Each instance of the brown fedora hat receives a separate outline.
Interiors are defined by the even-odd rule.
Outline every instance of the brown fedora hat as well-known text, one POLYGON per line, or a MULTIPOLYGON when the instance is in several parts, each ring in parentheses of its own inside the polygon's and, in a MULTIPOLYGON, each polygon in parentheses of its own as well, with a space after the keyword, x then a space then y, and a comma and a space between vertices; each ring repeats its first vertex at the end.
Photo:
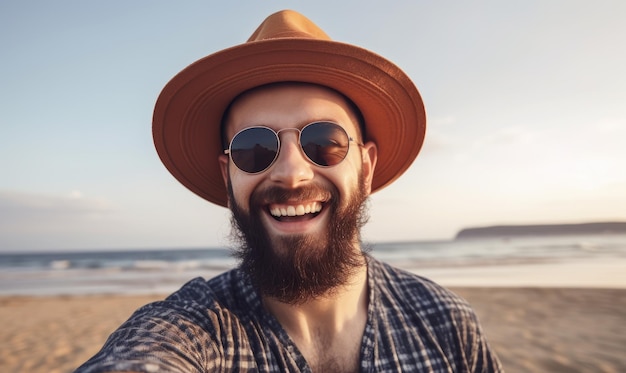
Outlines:
POLYGON ((426 121, 423 103, 418 91, 407 75, 399 67, 382 57, 363 48, 331 40, 319 27, 297 12, 287 10, 270 15, 251 36, 247 42, 212 54, 195 62, 176 75, 163 89, 156 103, 153 120, 153 137, 160 159, 175 178, 194 193, 209 201, 222 206, 227 206, 227 194, 217 159, 223 152, 220 129, 221 120, 225 109, 234 98, 248 89, 275 82, 302 82, 318 84, 337 90, 352 100, 362 112, 365 122, 366 141, 374 141, 378 147, 378 160, 372 184, 372 192, 380 190, 398 178, 411 164, 416 157, 424 140, 426 121))

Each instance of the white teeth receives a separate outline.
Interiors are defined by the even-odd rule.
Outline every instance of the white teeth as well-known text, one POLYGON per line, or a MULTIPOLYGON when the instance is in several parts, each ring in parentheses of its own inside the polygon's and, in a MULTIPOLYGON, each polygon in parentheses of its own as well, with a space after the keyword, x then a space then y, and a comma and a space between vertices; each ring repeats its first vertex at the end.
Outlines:
POLYGON ((306 214, 319 212, 322 208, 321 202, 313 202, 305 205, 272 206, 274 207, 270 207, 270 211, 271 215, 278 217, 285 216, 302 216, 306 214))

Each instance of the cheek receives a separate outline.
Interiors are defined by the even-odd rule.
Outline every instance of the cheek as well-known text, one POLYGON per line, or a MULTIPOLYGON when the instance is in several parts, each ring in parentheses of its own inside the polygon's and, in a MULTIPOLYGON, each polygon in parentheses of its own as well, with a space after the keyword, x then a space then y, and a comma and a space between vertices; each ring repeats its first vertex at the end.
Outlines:
POLYGON ((237 203, 240 207, 246 211, 249 211, 249 202, 251 194, 258 185, 260 181, 260 177, 243 174, 238 171, 231 171, 229 175, 234 198, 237 203))
POLYGON ((355 189, 359 187, 359 176, 362 171, 362 164, 360 156, 352 157, 344 159, 342 163, 331 169, 332 173, 327 176, 330 180, 338 189, 341 194, 344 195, 352 196, 355 189))

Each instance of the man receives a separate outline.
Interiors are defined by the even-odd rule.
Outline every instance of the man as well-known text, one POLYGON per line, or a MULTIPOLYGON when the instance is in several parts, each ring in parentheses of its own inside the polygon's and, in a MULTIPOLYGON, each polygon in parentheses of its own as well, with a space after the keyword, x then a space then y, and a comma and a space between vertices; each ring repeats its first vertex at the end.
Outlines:
POLYGON ((410 166, 422 146, 425 130, 425 113, 419 93, 408 77, 394 64, 364 49, 330 40, 322 30, 297 12, 285 11, 269 16, 246 43, 212 54, 183 70, 167 84, 157 101, 153 123, 155 144, 163 163, 182 184, 208 201, 231 208, 234 236, 241 242, 235 253, 240 261, 238 268, 210 280, 194 279, 164 301, 142 307, 109 338, 101 351, 77 371, 82 372, 212 372, 216 371, 311 372, 369 372, 392 371, 444 372, 500 372, 500 364, 488 345, 472 310, 462 299, 426 279, 390 267, 368 256, 360 242, 360 229, 366 220, 367 196, 392 182, 410 166))

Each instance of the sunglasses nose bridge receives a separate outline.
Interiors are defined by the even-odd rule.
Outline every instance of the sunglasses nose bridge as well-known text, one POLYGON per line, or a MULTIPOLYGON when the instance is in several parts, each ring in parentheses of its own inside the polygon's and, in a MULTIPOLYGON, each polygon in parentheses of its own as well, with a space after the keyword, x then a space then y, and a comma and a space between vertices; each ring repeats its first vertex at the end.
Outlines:
POLYGON ((279 138, 279 142, 280 140, 280 135, 285 132, 290 131, 294 131, 298 133, 296 134, 298 141, 299 141, 301 133, 301 130, 297 128, 284 128, 277 131, 275 131, 277 138, 279 138))
POLYGON ((277 131, 274 131, 276 135, 276 137, 278 141, 278 153, 280 154, 281 148, 283 144, 284 140, 284 136, 282 137, 280 136, 284 133, 288 133, 288 131, 293 131, 297 132, 293 135, 296 135, 295 142, 298 146, 300 146, 301 130, 297 128, 284 128, 277 131))
POLYGON ((300 143, 301 135, 301 130, 297 128, 284 128, 274 132, 278 140, 278 153, 277 157, 280 157, 281 152, 284 145, 288 145, 291 141, 288 139, 292 136, 285 136, 290 131, 294 131, 295 139, 293 137, 294 143, 302 155, 306 157, 301 146, 301 141, 300 143))
POLYGON ((278 153, 273 163, 273 165, 269 170, 271 180, 293 187, 302 182, 308 180, 313 177, 312 163, 308 157, 304 152, 300 144, 300 135, 301 131, 297 128, 285 128, 275 132, 279 142, 279 148, 278 153), (289 130, 294 130, 297 132, 290 135, 289 130), (284 132, 283 136, 279 136, 284 132))

